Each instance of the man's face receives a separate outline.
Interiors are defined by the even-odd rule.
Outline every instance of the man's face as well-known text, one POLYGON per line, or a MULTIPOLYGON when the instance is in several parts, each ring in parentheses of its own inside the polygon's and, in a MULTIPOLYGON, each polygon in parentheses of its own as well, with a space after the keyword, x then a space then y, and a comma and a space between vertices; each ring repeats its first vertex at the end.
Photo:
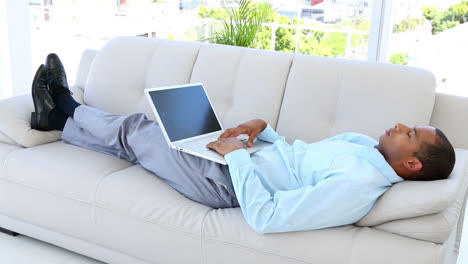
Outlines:
POLYGON ((400 162, 409 157, 414 157, 413 154, 419 150, 423 142, 433 144, 435 143, 436 131, 434 127, 428 126, 417 126, 413 128, 410 128, 400 123, 397 123, 394 128, 387 129, 385 133, 380 137, 378 149, 391 165, 400 162))

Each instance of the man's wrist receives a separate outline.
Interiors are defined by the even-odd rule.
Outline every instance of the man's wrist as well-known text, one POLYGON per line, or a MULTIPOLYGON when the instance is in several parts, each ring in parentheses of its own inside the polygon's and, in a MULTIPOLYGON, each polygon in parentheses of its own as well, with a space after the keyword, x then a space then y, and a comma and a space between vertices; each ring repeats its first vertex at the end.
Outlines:
POLYGON ((228 155, 228 154, 240 149, 245 149, 240 147, 239 147, 235 146, 237 147, 233 147, 233 149, 228 152, 224 154, 224 156, 228 155))
POLYGON ((251 162, 251 158, 247 150, 243 149, 239 149, 226 154, 224 157, 230 168, 237 168, 242 166, 251 162))

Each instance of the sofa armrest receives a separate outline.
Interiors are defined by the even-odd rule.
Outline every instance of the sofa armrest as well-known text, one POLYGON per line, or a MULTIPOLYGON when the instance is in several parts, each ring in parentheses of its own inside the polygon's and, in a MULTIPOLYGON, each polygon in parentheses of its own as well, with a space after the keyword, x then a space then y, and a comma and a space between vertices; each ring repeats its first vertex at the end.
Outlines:
POLYGON ((98 52, 98 50, 86 49, 83 53, 81 57, 75 81, 75 86, 81 88, 83 91, 86 84, 87 79, 92 63, 93 62, 95 57, 98 52))
MULTIPOLYGON (((28 148, 57 141, 61 139, 61 131, 43 131, 35 130, 30 127, 30 122, 31 114, 34 110, 33 102, 30 94, 18 96, 2 100, 0 100, 0 126, 0 142, 12 145, 16 145, 28 148)), ((70 87, 73 93, 73 96, 78 102, 83 103, 83 91, 77 87, 70 87)))
POLYGON ((456 217, 449 222, 454 224, 458 218, 458 214, 463 203, 464 194, 468 187, 468 150, 460 149, 455 148, 456 162, 453 170, 448 179, 433 181, 406 181, 400 182, 394 185, 379 198, 369 213, 356 223, 357 226, 377 226, 392 221, 417 217, 443 212, 443 217, 450 217, 450 214, 456 217), (442 212, 445 210, 456 203, 457 212, 448 211, 442 212))
POLYGON ((24 147, 31 147, 56 141, 60 139, 61 133, 60 131, 51 131, 45 132, 31 129, 30 124, 30 120, 31 114, 34 110, 33 102, 30 94, 26 95, 18 96, 6 99, 0 101, 0 120, 0 132, 4 135, 0 138, 0 142, 17 145, 24 147))

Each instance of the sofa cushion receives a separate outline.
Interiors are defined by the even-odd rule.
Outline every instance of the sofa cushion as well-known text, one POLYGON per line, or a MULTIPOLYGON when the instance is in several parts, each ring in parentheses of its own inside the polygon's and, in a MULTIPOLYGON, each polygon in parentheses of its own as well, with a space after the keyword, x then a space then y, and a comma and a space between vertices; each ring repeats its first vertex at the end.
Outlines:
POLYGON ((31 114, 34 110, 34 107, 31 95, 24 95, 5 99, 0 101, 0 126, 0 142, 11 144, 13 144, 24 147, 31 147, 60 140, 61 132, 59 131, 40 131, 31 129, 30 122, 31 114))
MULTIPOLYGON (((441 237, 448 237, 446 231, 454 226, 460 213, 460 208, 463 203, 464 193, 468 185, 468 178, 466 174, 468 166, 468 151, 463 149, 456 149, 456 163, 454 168, 448 179, 433 181, 405 181, 397 183, 381 196, 368 214, 355 224, 361 226, 376 226, 390 221, 428 215, 436 213, 442 212, 442 216, 434 216, 438 219, 432 218, 428 218, 423 220, 432 224, 428 226, 434 225, 432 232, 438 232, 441 237), (440 217, 443 217, 448 222, 440 221, 440 217)), ((395 224, 394 232, 398 233, 405 232, 400 227, 401 223, 395 224)), ((388 230, 391 224, 381 227, 388 230)), ((408 226, 412 223, 408 221, 408 226)), ((423 224, 420 228, 422 230, 423 224)))
POLYGON ((96 188, 103 179, 109 174, 132 165, 131 163, 125 160, 116 158, 110 155, 100 153, 92 151, 66 143, 63 141, 59 141, 53 143, 17 150, 9 154, 4 164, 6 175, 4 178, 10 181, 80 201, 92 204, 95 199, 96 188))
POLYGON ((295 55, 289 75, 277 127, 277 132, 286 137, 287 141, 291 143, 296 139, 301 139, 307 142, 313 142, 345 132, 359 132, 377 139, 388 128, 394 126, 396 122, 401 122, 411 126, 428 124, 431 116, 435 98, 435 79, 432 73, 424 70, 405 66, 362 61, 326 58, 317 56, 295 55))
POLYGON ((359 228, 352 225, 309 231, 267 234, 257 234, 246 222, 241 211, 237 208, 210 211, 207 215, 203 227, 203 242, 202 247, 205 263, 213 264, 218 263, 224 263, 225 256, 235 256, 236 263, 321 263, 334 264, 351 263, 355 264, 362 263, 375 263, 377 258, 382 263, 440 263, 440 249, 436 244, 412 239, 369 228, 359 228))
POLYGON ((112 156, 95 152, 59 141, 30 148, 16 148, 9 146, 0 145, 0 160, 0 171, 2 176, 0 180, 0 213, 59 233, 88 241, 96 235, 95 210, 95 196, 97 188, 103 179, 113 172, 117 171, 132 165, 127 161, 118 159, 112 156))
POLYGON ((254 118, 263 118, 275 128, 283 97, 284 89, 292 59, 293 54, 250 49, 230 46, 205 44, 200 49, 190 82, 199 82, 203 83, 218 115, 225 129, 236 126, 254 118))
POLYGON ((98 108, 105 111, 120 114, 124 114, 137 112, 137 108, 142 98, 148 68, 153 52, 157 45, 157 41, 149 38, 141 38, 119 37, 108 42, 98 53, 95 57, 91 66, 86 83, 84 97, 84 102, 88 105, 98 108))
POLYGON ((96 222, 100 226, 99 231, 93 239, 96 243, 130 255, 137 256, 151 263, 201 263, 200 241, 203 223, 206 215, 213 208, 191 201, 151 173, 140 166, 136 165, 109 175, 102 181, 96 193, 96 222))
MULTIPOLYGON (((192 72, 201 44, 196 42, 185 42, 162 40, 158 40, 158 44, 153 53, 147 71, 146 80, 144 88, 148 88, 168 86, 189 83, 192 72)), ((148 118, 156 121, 156 119, 148 101, 142 92, 137 112, 145 113, 148 118)))
POLYGON ((6 168, 4 165, 8 157, 8 155, 17 150, 21 150, 22 148, 18 146, 14 145, 7 144, 3 143, 0 143, 0 180, 1 178, 5 178, 7 177, 6 168))
POLYGON ((192 71, 201 43, 172 41, 148 38, 128 37, 118 37, 108 42, 95 57, 87 79, 84 96, 84 100, 86 104, 111 113, 124 114, 142 112, 155 121, 155 117, 144 95, 145 88, 166 86, 189 83, 192 71))

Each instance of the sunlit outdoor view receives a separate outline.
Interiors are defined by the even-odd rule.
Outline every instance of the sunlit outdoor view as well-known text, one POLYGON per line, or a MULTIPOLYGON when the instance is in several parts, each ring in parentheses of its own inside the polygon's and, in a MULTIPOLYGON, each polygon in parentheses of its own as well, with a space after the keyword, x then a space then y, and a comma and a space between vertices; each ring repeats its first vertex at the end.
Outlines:
POLYGON ((460 95, 468 96, 468 85, 461 79, 465 77, 465 63, 468 59, 468 22, 468 1, 454 0, 439 1, 435 0, 396 0, 393 5, 393 32, 389 45, 389 62, 426 68, 435 73, 438 82, 437 91, 460 95))
MULTIPOLYGON (((334 57, 367 60, 373 0, 271 0, 267 1, 223 0, 30 0, 31 34, 31 42, 33 65, 38 65, 48 52, 55 52, 60 54, 70 73, 75 73, 82 52, 87 48, 98 49, 111 38, 121 35, 141 36, 190 41, 209 42, 263 49, 334 57), (236 21, 236 16, 242 19, 236 21)), ((456 62, 466 60, 466 52, 462 52, 468 45, 468 24, 464 23, 468 16, 468 2, 459 0, 438 1, 434 0, 397 0, 392 2, 392 22, 393 30, 388 47, 387 56, 389 62, 427 68, 436 73, 439 91, 462 94, 464 89, 460 88, 461 65, 456 62), (450 84, 455 84, 457 91, 449 89, 450 84)))
MULTIPOLYGON (((224 21, 230 21, 230 11, 246 1, 211 0, 111 0, 94 1, 90 0, 36 0, 30 2, 32 56, 34 65, 40 64, 45 55, 50 52, 59 53, 70 72, 74 72, 82 51, 87 48, 99 48, 111 38, 120 35, 147 36, 168 39, 222 43, 226 41, 215 37, 222 31, 224 21)), ((267 2, 254 0, 249 15, 245 19, 253 19, 262 12, 264 17, 259 27, 258 32, 246 46, 254 48, 345 58, 366 59, 370 25, 371 1, 343 0, 330 1, 310 0, 293 1, 287 0, 272 0, 267 2)))

